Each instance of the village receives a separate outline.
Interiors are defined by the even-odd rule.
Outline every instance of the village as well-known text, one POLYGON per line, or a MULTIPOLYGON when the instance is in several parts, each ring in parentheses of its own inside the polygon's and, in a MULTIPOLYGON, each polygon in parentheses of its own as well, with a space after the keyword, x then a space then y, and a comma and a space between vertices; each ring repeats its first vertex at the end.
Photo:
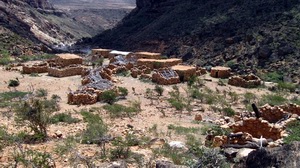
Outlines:
MULTIPOLYGON (((130 132, 140 137, 146 134, 145 130, 156 127, 161 134, 155 133, 147 143, 150 149, 156 148, 161 149, 166 144, 173 148, 185 151, 187 147, 184 133, 180 135, 167 136, 168 132, 175 128, 192 128, 196 125, 212 124, 222 129, 231 131, 219 134, 212 128, 207 129, 204 135, 193 133, 200 144, 223 149, 226 157, 230 159, 237 158, 242 159, 248 156, 251 152, 263 147, 270 148, 279 147, 284 144, 284 138, 288 137, 289 133, 286 129, 288 124, 298 120, 300 113, 300 106, 290 102, 280 104, 261 104, 256 96, 263 96, 272 92, 267 89, 276 86, 276 84, 264 81, 254 74, 239 75, 232 72, 230 68, 220 66, 207 68, 184 64, 181 58, 169 58, 159 53, 141 52, 128 52, 105 49, 93 49, 89 55, 84 57, 74 54, 58 54, 52 59, 22 63, 20 69, 17 65, 13 68, 22 72, 24 78, 33 74, 37 75, 42 74, 49 80, 71 78, 77 76, 77 86, 70 87, 68 83, 60 85, 68 90, 58 92, 64 103, 68 104, 65 109, 95 108, 104 104, 103 93, 110 91, 123 98, 117 102, 125 103, 124 97, 128 100, 134 100, 138 98, 141 113, 136 116, 123 116, 119 119, 108 121, 107 114, 101 114, 106 111, 99 112, 110 125, 111 135, 118 135, 125 136, 130 132), (239 96, 246 93, 254 97, 245 102, 245 106, 250 108, 241 108, 241 102, 245 101, 239 96), (161 88, 161 92, 156 95, 150 90, 154 87, 161 88), (171 101, 172 98, 183 104, 182 107, 171 101), (127 89, 125 96, 122 87, 127 89), (173 126, 181 122, 180 126, 173 126), (171 96, 175 93, 177 97, 171 96)), ((67 137, 70 132, 68 125, 62 132, 63 125, 51 133, 54 138, 63 139, 67 137)), ((132 146, 137 153, 141 152, 145 155, 152 155, 143 147, 132 146)), ((152 165, 150 156, 148 156, 141 167, 152 165)), ((129 163, 127 167, 138 167, 139 163, 129 163)), ((165 164, 170 164, 175 162, 169 158, 165 164)), ((64 167, 67 161, 59 166, 64 167)), ((112 164, 118 165, 119 163, 113 162, 112 164)), ((81 128, 75 131, 85 130, 81 128)), ((296 96, 295 92, 290 94, 296 96)), ((43 85, 52 85, 48 83, 43 85)))

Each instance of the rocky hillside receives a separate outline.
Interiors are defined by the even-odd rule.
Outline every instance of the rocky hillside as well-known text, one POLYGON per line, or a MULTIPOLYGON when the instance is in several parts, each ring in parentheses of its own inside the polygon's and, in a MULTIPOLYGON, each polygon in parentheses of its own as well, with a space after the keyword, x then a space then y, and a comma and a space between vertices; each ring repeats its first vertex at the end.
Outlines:
POLYGON ((46 0, 28 0, 24 1, 18 0, 0 0, 0 25, 1 31, 0 35, 1 41, 5 40, 8 44, 4 46, 6 47, 0 46, 3 48, 10 50, 16 46, 20 41, 19 39, 23 39, 29 43, 21 44, 25 46, 30 43, 36 43, 43 44, 49 47, 56 48, 54 47, 60 48, 66 45, 72 44, 78 39, 85 37, 91 37, 89 32, 92 28, 84 25, 79 22, 68 17, 64 12, 54 9, 50 3, 46 0))
POLYGON ((126 50, 145 50, 162 52, 171 56, 182 57, 185 61, 203 66, 211 65, 213 66, 226 64, 230 66, 241 73, 243 73, 260 69, 274 70, 287 73, 290 78, 296 78, 300 72, 299 64, 300 56, 300 2, 297 0, 247 0, 243 1, 239 0, 217 0, 213 1, 205 0, 137 0, 137 8, 128 15, 118 27, 107 31, 91 39, 86 41, 88 45, 126 50))

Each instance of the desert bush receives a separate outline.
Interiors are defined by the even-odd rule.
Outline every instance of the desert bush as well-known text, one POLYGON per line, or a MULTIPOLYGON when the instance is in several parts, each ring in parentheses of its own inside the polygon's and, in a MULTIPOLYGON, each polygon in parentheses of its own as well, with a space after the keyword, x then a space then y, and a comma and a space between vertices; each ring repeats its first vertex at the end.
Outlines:
POLYGON ((125 140, 124 141, 122 137, 119 137, 115 138, 112 142, 112 149, 110 151, 110 158, 111 160, 126 159, 130 157, 131 153, 128 143, 125 138, 125 140))
POLYGON ((197 167, 214 168, 219 167, 226 168, 230 168, 230 166, 226 161, 226 157, 223 155, 219 153, 221 152, 217 149, 207 148, 203 147, 201 153, 199 157, 198 155, 198 162, 192 167, 197 167))
POLYGON ((227 116, 231 117, 235 115, 235 111, 230 107, 227 107, 223 108, 224 115, 227 116))
POLYGON ((277 82, 282 82, 283 80, 283 74, 278 72, 271 72, 267 73, 259 74, 259 76, 263 81, 274 82, 279 83, 277 82))
POLYGON ((262 96, 259 102, 259 105, 269 104, 272 105, 281 105, 287 102, 289 100, 287 99, 282 95, 278 93, 273 93, 275 94, 267 94, 262 96))
POLYGON ((176 126, 172 124, 170 124, 169 126, 168 124, 168 129, 170 130, 174 130, 176 134, 182 135, 186 135, 192 133, 197 134, 195 133, 199 133, 201 132, 200 128, 194 127, 190 127, 176 126))
POLYGON ((243 103, 246 104, 252 103, 256 98, 256 95, 250 92, 246 92, 244 95, 244 98, 243 103))
POLYGON ((123 117, 127 116, 130 117, 137 114, 141 109, 140 110, 140 105, 136 104, 136 105, 129 106, 125 106, 120 104, 113 104, 111 105, 104 105, 103 108, 107 111, 108 111, 110 115, 112 118, 123 117))
POLYGON ((286 129, 289 133, 289 135, 288 136, 284 138, 284 143, 290 144, 295 141, 300 141, 300 122, 298 120, 294 120, 296 121, 293 121, 287 124, 286 129))
POLYGON ((15 163, 14 162, 14 167, 30 167, 34 168, 37 167, 42 168, 46 168, 55 167, 55 163, 50 154, 50 153, 45 152, 41 152, 24 148, 22 147, 17 147, 19 148, 15 148, 13 156, 15 163))
POLYGON ((297 85, 292 83, 286 82, 280 82, 277 84, 277 88, 280 90, 284 91, 295 92, 295 91, 297 87, 297 85))
POLYGON ((162 96, 164 91, 164 88, 162 86, 156 85, 154 89, 155 92, 160 96, 162 96))
POLYGON ((85 130, 82 135, 82 143, 86 144, 90 144, 97 143, 99 139, 106 135, 108 129, 107 126, 99 115, 90 113, 91 112, 82 111, 81 113, 85 122, 87 122, 87 126, 85 130))
POLYGON ((120 96, 124 96, 124 97, 128 95, 128 89, 124 87, 118 87, 118 91, 120 94, 120 96))
POLYGON ((43 54, 41 55, 31 55, 33 56, 24 55, 19 58, 21 58, 21 62, 33 61, 38 60, 44 60, 51 59, 57 56, 53 54, 43 54))
POLYGON ((45 99, 41 100, 41 99, 32 98, 24 102, 22 102, 16 107, 15 112, 16 114, 15 119, 17 123, 21 126, 28 126, 34 133, 33 140, 45 140, 47 136, 47 128, 50 123, 51 114, 54 112, 59 110, 59 107, 56 101, 52 99, 51 100, 45 99))
POLYGON ((40 88, 41 89, 37 89, 35 93, 35 96, 38 97, 47 97, 48 95, 48 91, 46 89, 40 88))
POLYGON ((1 57, 0 58, 0 65, 7 65, 11 63, 12 62, 9 56, 3 56, 1 57))
POLYGON ((106 90, 108 91, 104 91, 101 95, 101 100, 102 100, 107 103, 109 104, 113 104, 117 99, 117 93, 113 90, 106 90))
POLYGON ((96 60, 97 61, 92 62, 92 65, 93 67, 98 66, 102 66, 104 61, 104 58, 102 57, 96 60))
POLYGON ((14 142, 14 138, 13 135, 12 135, 8 133, 6 128, 1 126, 0 129, 0 152, 4 147, 8 146, 14 142))
POLYGON ((8 85, 10 87, 16 87, 20 85, 20 83, 18 79, 18 78, 14 79, 9 80, 8 85))
POLYGON ((59 113, 54 115, 53 115, 50 120, 51 123, 54 124, 61 122, 67 123, 69 124, 76 123, 80 122, 80 119, 74 118, 70 115, 72 114, 59 113))
POLYGON ((187 85, 190 87, 194 86, 196 83, 198 79, 199 78, 195 75, 192 75, 187 82, 187 85))
POLYGON ((201 134, 203 135, 207 135, 209 134, 215 136, 227 135, 231 132, 230 129, 225 129, 220 127, 220 126, 212 124, 208 124, 204 125, 201 129, 201 134))

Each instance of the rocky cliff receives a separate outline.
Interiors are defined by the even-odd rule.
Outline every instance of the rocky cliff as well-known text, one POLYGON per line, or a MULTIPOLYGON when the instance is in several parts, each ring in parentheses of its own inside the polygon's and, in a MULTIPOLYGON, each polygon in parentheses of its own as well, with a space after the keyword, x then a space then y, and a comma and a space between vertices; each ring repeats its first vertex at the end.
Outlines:
POLYGON ((105 48, 112 48, 126 50, 144 50, 162 52, 171 56, 182 57, 185 61, 203 66, 210 65, 214 66, 227 64, 241 73, 244 73, 258 69, 274 70, 288 73, 293 78, 300 73, 299 67, 300 54, 300 50, 299 46, 300 42, 300 5, 299 0, 247 0, 243 1, 239 0, 217 0, 213 1, 207 0, 137 0, 137 8, 128 15, 119 26, 103 33, 88 41, 87 44, 105 48))
MULTIPOLYGON (((62 48, 67 45, 74 43, 78 39, 85 37, 91 37, 89 32, 92 28, 88 26, 84 25, 69 17, 63 12, 55 9, 52 6, 47 0, 0 0, 0 28, 4 31, 0 31, 1 41, 6 40, 10 47, 4 48, 9 50, 14 47, 13 43, 18 44, 19 40, 13 40, 12 36, 18 36, 18 39, 21 38, 25 39, 30 43, 43 44, 49 47, 56 48, 62 48), (7 39, 12 39, 8 41, 7 39), (2 37, 6 39, 2 39, 2 37)), ((1 45, 0 49, 2 49, 1 45)))

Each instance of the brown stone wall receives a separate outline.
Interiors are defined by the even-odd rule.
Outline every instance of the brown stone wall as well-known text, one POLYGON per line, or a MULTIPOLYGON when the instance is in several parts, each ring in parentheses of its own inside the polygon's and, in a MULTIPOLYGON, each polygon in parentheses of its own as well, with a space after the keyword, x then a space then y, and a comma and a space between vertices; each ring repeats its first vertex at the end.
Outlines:
POLYGON ((24 70, 22 71, 24 74, 39 73, 47 73, 48 71, 48 66, 45 62, 45 64, 31 65, 33 66, 27 65, 23 65, 22 69, 24 70))
POLYGON ((137 59, 160 59, 161 57, 161 53, 156 53, 142 52, 136 52, 138 53, 134 53, 134 54, 137 59))
POLYGON ((252 135, 253 137, 258 138, 262 137, 268 139, 277 140, 281 138, 282 138, 281 134, 283 131, 284 130, 280 127, 273 124, 270 124, 268 121, 254 118, 248 118, 244 120, 230 125, 230 127, 233 131, 234 132, 246 132, 252 135))
POLYGON ((171 67, 182 63, 182 60, 180 59, 139 59, 137 60, 137 64, 138 66, 142 66, 144 65, 150 68, 151 70, 156 69, 168 67, 171 67))
POLYGON ((230 77, 231 69, 226 67, 213 67, 211 70, 211 76, 217 78, 226 78, 230 77))
POLYGON ((275 106, 273 107, 267 104, 268 105, 265 105, 260 108, 261 116, 263 119, 269 121, 271 123, 275 123, 284 118, 287 114, 287 112, 278 106, 275 106))
POLYGON ((48 74, 49 76, 60 77, 65 77, 70 76, 81 75, 84 69, 84 68, 80 66, 77 66, 73 67, 67 67, 63 68, 59 69, 61 68, 52 67, 48 68, 48 74))
POLYGON ((184 81, 188 81, 192 76, 196 75, 196 67, 187 66, 183 66, 179 65, 180 66, 173 66, 172 69, 177 72, 178 76, 179 74, 180 79, 184 81))
POLYGON ((58 56, 55 60, 55 62, 58 66, 65 67, 76 64, 81 64, 83 63, 83 59, 81 57, 75 58, 68 58, 60 57, 58 56))
POLYGON ((110 54, 108 54, 112 51, 109 49, 92 49, 92 55, 103 56, 105 58, 109 58, 110 54))
POLYGON ((98 97, 96 93, 78 93, 72 94, 74 93, 69 93, 68 96, 68 104, 75 105, 79 105, 83 104, 81 105, 95 104, 97 101, 97 97, 98 97))
POLYGON ((235 86, 247 88, 257 87, 257 86, 261 85, 261 81, 260 78, 254 75, 250 74, 251 75, 246 75, 234 76, 229 78, 228 84, 235 86))
POLYGON ((279 107, 281 108, 285 111, 289 113, 296 114, 300 116, 300 106, 295 104, 286 104, 288 105, 283 105, 279 107))
POLYGON ((152 76, 152 81, 158 84, 163 85, 169 85, 176 84, 181 82, 180 79, 179 75, 178 75, 175 70, 174 72, 176 75, 174 77, 166 78, 162 75, 162 70, 164 69, 160 69, 160 70, 155 71, 152 76))

